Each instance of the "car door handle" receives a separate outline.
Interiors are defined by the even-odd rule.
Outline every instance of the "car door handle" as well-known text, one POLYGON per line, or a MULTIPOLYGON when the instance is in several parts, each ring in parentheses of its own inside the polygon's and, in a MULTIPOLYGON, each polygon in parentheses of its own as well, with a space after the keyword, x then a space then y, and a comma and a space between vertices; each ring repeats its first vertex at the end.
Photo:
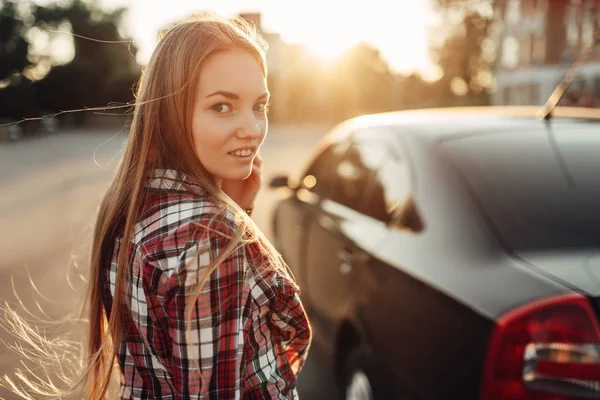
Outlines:
POLYGON ((369 260, 369 254, 361 250, 355 249, 343 248, 337 253, 341 261, 352 263, 363 263, 369 260))
POLYGON ((342 262, 339 267, 340 273, 347 274, 351 271, 354 264, 366 262, 368 259, 368 254, 360 250, 351 250, 347 248, 342 248, 338 253, 338 257, 342 262))
POLYGON ((343 262, 339 265, 339 270, 341 274, 346 275, 350 273, 352 269, 353 265, 353 259, 352 252, 345 248, 339 251, 338 254, 339 259, 343 262))
POLYGON ((351 263, 355 260, 354 259, 353 254, 351 250, 344 248, 345 249, 341 249, 338 253, 338 255, 341 261, 351 263))

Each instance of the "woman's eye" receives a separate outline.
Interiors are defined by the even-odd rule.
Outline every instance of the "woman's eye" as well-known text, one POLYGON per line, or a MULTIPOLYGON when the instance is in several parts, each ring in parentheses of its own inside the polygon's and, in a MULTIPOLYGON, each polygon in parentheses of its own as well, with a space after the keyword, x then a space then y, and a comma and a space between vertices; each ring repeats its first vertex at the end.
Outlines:
POLYGON ((220 103, 213 106, 212 109, 218 113, 226 113, 231 111, 231 109, 230 105, 224 103, 220 103))
POLYGON ((267 103, 258 103, 260 104, 255 105, 255 111, 260 112, 268 112, 269 106, 267 103))

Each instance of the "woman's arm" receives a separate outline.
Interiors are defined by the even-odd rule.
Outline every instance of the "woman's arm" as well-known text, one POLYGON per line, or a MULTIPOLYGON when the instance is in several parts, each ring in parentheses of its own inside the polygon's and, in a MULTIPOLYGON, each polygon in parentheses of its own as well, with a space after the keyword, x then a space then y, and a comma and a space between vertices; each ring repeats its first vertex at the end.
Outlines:
POLYGON ((297 377, 303 367, 310 344, 311 336, 309 323, 303 307, 298 296, 298 288, 293 282, 277 271, 270 270, 264 271, 259 268, 249 271, 251 285, 252 300, 254 304, 251 321, 245 332, 245 341, 243 381, 243 399, 297 399, 296 387, 297 377))

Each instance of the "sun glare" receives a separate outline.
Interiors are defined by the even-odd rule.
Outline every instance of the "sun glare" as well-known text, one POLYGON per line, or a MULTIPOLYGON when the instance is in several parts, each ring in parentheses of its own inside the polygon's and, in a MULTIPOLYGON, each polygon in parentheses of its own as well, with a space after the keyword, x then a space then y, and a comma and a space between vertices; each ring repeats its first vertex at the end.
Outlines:
POLYGON ((142 6, 141 2, 130 0, 100 0, 106 4, 127 4, 130 8, 130 30, 140 48, 137 59, 142 63, 147 62, 156 43, 156 34, 161 27, 175 19, 204 10, 212 10, 225 15, 235 15, 240 12, 261 12, 263 29, 270 33, 279 33, 284 42, 301 44, 325 61, 332 61, 337 59, 357 43, 366 42, 379 49, 393 71, 407 73, 416 70, 425 75, 431 75, 435 69, 428 58, 427 29, 434 19, 430 1, 399 0, 392 2, 385 0, 370 0, 368 4, 362 3, 341 4, 319 0, 304 0, 301 5, 293 7, 288 3, 263 0, 247 1, 233 0, 217 5, 211 2, 199 0, 192 1, 174 0, 167 3, 152 0, 152 7, 142 6))
POLYGON ((369 6, 352 6, 344 7, 343 11, 335 4, 321 1, 316 8, 306 6, 293 11, 294 18, 290 18, 290 11, 283 8, 274 7, 264 11, 264 24, 267 30, 279 31, 284 41, 303 44, 325 61, 335 60, 359 42, 366 42, 379 49, 392 70, 405 73, 415 70, 430 76, 434 68, 429 60, 427 30, 429 25, 435 21, 428 1, 418 2, 399 0, 391 4, 385 1, 371 0, 369 6), (318 13, 313 10, 319 9, 318 13))
POLYGON ((345 43, 333 40, 329 41, 320 41, 318 37, 311 40, 311 38, 308 38, 302 42, 308 47, 311 52, 317 56, 322 60, 326 62, 332 62, 337 60, 352 47, 353 43, 345 43))

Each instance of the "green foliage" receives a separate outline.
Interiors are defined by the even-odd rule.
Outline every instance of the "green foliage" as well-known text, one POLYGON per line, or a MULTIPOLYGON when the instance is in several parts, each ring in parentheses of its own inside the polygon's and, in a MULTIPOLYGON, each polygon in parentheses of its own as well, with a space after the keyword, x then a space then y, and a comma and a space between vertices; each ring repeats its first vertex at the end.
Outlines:
MULTIPOLYGON (((107 13, 84 2, 78 0, 66 5, 30 6, 32 21, 28 26, 16 12, 14 3, 5 3, 1 9, 0 49, 5 48, 11 40, 19 44, 18 50, 8 54, 0 53, 0 77, 13 76, 17 77, 19 82, 12 82, 5 88, 0 90, 0 107, 19 99, 20 107, 5 108, 0 114, 17 119, 33 115, 38 117, 42 110, 50 113, 93 107, 104 106, 112 102, 128 102, 133 100, 132 88, 140 75, 140 68, 135 59, 136 48, 128 41, 122 38, 118 28, 126 9, 119 9, 111 13, 107 13), (35 27, 45 31, 54 32, 65 26, 70 26, 75 54, 74 58, 66 64, 53 66, 44 78, 33 83, 23 76, 26 66, 36 67, 28 57, 30 47, 25 38, 28 30, 35 27)), ((39 59, 35 61, 47 63, 52 60, 39 59)))
POLYGON ((436 0, 443 23, 447 29, 444 40, 432 45, 431 50, 432 58, 444 73, 438 84, 444 100, 443 105, 489 105, 489 94, 493 87, 493 73, 495 58, 495 37, 497 26, 495 15, 497 9, 496 0, 436 0))
POLYGON ((19 20, 16 8, 16 4, 12 2, 0 2, 0 81, 10 78, 13 74, 17 74, 23 71, 30 63, 27 57, 29 44, 23 36, 25 27, 23 22, 19 20))
POLYGON ((75 109, 85 107, 94 107, 106 105, 111 102, 126 102, 133 99, 132 88, 140 73, 139 67, 135 61, 135 48, 122 39, 117 27, 125 11, 120 9, 111 13, 102 12, 80 1, 76 1, 71 6, 64 8, 60 6, 38 7, 35 12, 36 24, 45 27, 57 27, 64 22, 68 22, 72 28, 75 53, 73 61, 66 65, 54 67, 46 77, 37 84, 40 103, 44 109, 55 111, 75 109), (91 38, 103 41, 124 41, 121 43, 104 43, 87 39, 91 38))

